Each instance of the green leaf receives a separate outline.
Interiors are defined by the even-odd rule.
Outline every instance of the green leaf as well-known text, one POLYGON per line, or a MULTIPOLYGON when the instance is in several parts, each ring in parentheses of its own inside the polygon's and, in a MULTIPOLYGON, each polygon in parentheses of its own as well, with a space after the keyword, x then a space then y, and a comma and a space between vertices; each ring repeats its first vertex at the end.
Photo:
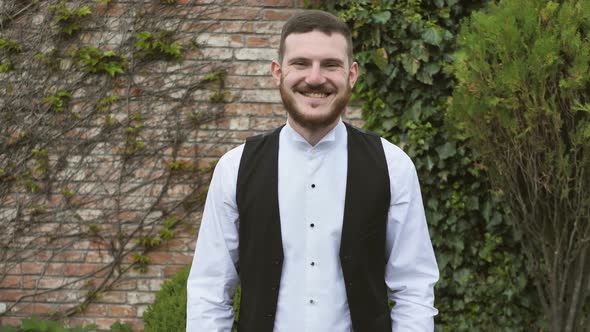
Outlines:
POLYGON ((87 16, 91 14, 91 9, 88 5, 80 7, 77 11, 77 15, 80 17, 82 17, 87 16))
POLYGON ((385 72, 387 68, 388 62, 388 55, 385 49, 384 48, 380 48, 373 51, 372 56, 371 58, 374 64, 383 72, 385 72))
POLYGON ((124 72, 120 66, 118 64, 112 65, 111 66, 110 64, 106 66, 105 69, 110 76, 113 77, 117 74, 123 74, 124 72))
POLYGON ((385 12, 381 12, 373 14, 372 15, 373 21, 378 24, 384 24, 388 22, 391 17, 391 12, 387 11, 383 11, 385 12))
POLYGON ((401 55, 401 60, 403 68, 411 75, 415 75, 420 67, 420 61, 406 54, 401 55))
POLYGON ((441 35, 437 29, 433 27, 429 27, 431 28, 426 29, 422 35, 423 40, 427 43, 436 46, 440 46, 441 44, 442 39, 441 35))
POLYGON ((453 143, 448 142, 443 145, 436 148, 436 151, 442 161, 456 154, 456 148, 454 143, 453 143))

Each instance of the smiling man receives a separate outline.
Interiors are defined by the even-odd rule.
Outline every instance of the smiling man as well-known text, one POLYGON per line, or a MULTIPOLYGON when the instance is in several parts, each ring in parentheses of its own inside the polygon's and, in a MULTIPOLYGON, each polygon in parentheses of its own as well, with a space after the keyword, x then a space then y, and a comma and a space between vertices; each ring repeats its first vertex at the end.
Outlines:
POLYGON ((351 34, 348 26, 332 15, 321 11, 304 11, 293 16, 283 27, 278 59, 271 63, 272 74, 279 89, 288 116, 286 125, 267 134, 250 138, 242 145, 226 153, 217 164, 210 186, 188 282, 187 331, 230 332, 234 319, 232 306, 235 289, 241 282, 239 332, 342 332, 432 331, 435 314, 433 288, 438 278, 438 270, 427 228, 416 171, 410 159, 399 148, 374 134, 353 127, 341 121, 359 72, 357 63, 353 62, 351 34), (396 302, 391 311, 387 300, 396 302))

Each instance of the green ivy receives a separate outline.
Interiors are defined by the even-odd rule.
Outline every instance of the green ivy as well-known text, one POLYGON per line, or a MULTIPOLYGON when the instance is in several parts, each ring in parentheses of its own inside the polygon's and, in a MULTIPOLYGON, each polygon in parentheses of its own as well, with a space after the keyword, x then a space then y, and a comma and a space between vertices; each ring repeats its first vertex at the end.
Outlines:
POLYGON ((14 61, 13 57, 14 55, 22 52, 22 45, 18 41, 10 39, 6 39, 0 38, 0 56, 2 56, 0 59, 0 72, 8 72, 14 68, 14 61))
POLYGON ((182 52, 182 46, 178 43, 173 41, 173 32, 171 31, 162 30, 155 33, 144 31, 137 33, 135 36, 136 41, 134 45, 135 51, 135 55, 140 58, 153 59, 163 58, 166 59, 173 59, 177 60, 180 59, 182 52))
POLYGON ((427 219, 441 275, 436 287, 436 305, 440 313, 435 319, 437 331, 533 331, 540 311, 519 250, 518 240, 506 220, 501 195, 490 190, 485 170, 478 162, 477 156, 469 150, 461 137, 445 127, 444 121, 449 99, 456 83, 447 68, 454 62, 455 41, 460 21, 468 16, 473 10, 484 6, 483 1, 433 0, 395 1, 391 0, 351 0, 347 1, 326 1, 323 6, 343 19, 352 27, 355 57, 362 71, 355 87, 354 100, 361 101, 367 128, 378 133, 402 148, 413 160, 420 178, 427 219))
POLYGON ((79 50, 78 57, 78 62, 82 64, 83 68, 92 73, 106 73, 110 76, 113 77, 124 73, 127 63, 124 56, 120 55, 113 51, 103 51, 94 47, 84 47, 79 50))
POLYGON ((55 95, 49 96, 43 98, 42 101, 48 103, 52 110, 56 112, 63 112, 63 111, 67 105, 67 104, 71 98, 71 94, 69 91, 65 90, 58 90, 55 95))
POLYGON ((0 50, 2 50, 7 53, 18 53, 22 52, 22 46, 18 41, 10 39, 6 39, 0 38, 0 50))
POLYGON ((85 6, 81 6, 75 9, 71 9, 66 6, 66 1, 62 1, 55 5, 50 6, 49 9, 55 12, 55 16, 54 21, 57 24, 59 32, 72 36, 76 32, 80 30, 80 26, 82 18, 89 16, 92 12, 91 7, 86 5, 85 6))
POLYGON ((132 256, 132 261, 135 266, 135 269, 143 273, 147 272, 147 269, 150 262, 150 258, 148 256, 138 253, 134 253, 132 256))

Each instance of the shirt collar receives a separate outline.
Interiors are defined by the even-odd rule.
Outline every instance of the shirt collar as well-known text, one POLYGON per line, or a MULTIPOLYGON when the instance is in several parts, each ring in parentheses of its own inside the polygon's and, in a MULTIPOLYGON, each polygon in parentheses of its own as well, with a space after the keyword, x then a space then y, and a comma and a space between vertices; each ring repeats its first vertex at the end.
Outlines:
POLYGON ((339 118, 337 125, 324 136, 316 145, 312 147, 305 139, 305 138, 295 131, 290 125, 288 121, 283 129, 285 133, 285 137, 288 141, 300 146, 307 148, 317 148, 321 146, 330 146, 340 142, 346 142, 347 133, 346 128, 341 118, 339 118))

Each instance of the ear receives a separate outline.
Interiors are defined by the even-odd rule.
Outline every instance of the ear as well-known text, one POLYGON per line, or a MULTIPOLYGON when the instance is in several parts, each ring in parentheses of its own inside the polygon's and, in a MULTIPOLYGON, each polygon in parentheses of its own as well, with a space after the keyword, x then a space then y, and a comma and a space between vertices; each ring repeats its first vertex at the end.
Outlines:
POLYGON ((280 84, 282 71, 280 63, 276 60, 273 60, 271 64, 271 69, 272 75, 275 81, 275 83, 278 87, 280 84))
POLYGON ((353 88, 356 81, 358 77, 359 73, 359 68, 358 63, 354 62, 353 62, 350 68, 349 77, 349 83, 351 88, 353 88))

